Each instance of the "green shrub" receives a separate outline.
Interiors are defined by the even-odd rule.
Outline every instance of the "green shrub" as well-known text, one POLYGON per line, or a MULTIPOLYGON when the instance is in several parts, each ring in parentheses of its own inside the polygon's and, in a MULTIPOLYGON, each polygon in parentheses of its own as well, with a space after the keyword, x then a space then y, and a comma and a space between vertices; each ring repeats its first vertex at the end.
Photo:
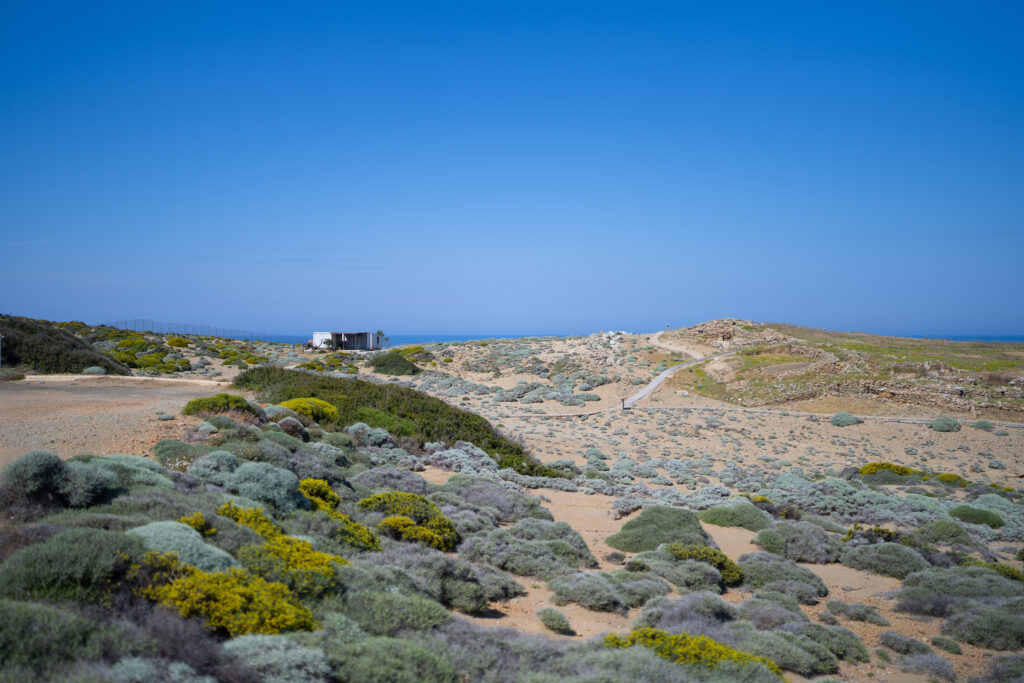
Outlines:
POLYGON ((574 632, 568 619, 561 611, 550 607, 544 607, 537 611, 537 616, 539 620, 545 627, 554 632, 563 635, 572 635, 574 632))
POLYGON ((117 579, 127 571, 130 560, 141 555, 144 550, 141 540, 121 533, 87 528, 63 531, 42 543, 24 548, 11 555, 0 567, 0 596, 15 599, 29 599, 63 601, 96 602, 101 601, 117 579))
POLYGON ((326 401, 316 398, 307 397, 303 398, 297 398, 282 402, 280 405, 307 417, 315 422, 332 423, 338 420, 339 412, 337 408, 326 401))
POLYGON ((399 352, 391 352, 375 356, 370 360, 370 364, 378 373, 389 375, 415 375, 421 371, 414 364, 399 352))
POLYGON ((900 654, 907 655, 927 654, 932 652, 931 648, 927 645, 915 639, 903 635, 893 631, 889 631, 881 634, 879 638, 882 644, 900 654))
POLYGON ((91 366, 103 367, 109 374, 128 375, 130 371, 122 364, 71 333, 50 322, 0 314, 0 334, 4 337, 0 352, 0 367, 29 366, 39 373, 76 374, 91 366))
POLYGON ((166 342, 168 346, 180 348, 187 347, 189 346, 190 342, 187 338, 179 336, 173 336, 168 338, 166 342))
POLYGON ((838 560, 842 543, 837 538, 815 524, 799 521, 801 522, 778 522, 772 528, 759 531, 756 538, 756 543, 768 552, 785 557, 796 562, 823 563, 834 562, 838 560))
MULTIPOLYGON (((438 441, 451 445, 460 440, 470 442, 487 452, 503 468, 511 468, 523 474, 558 477, 562 474, 543 465, 525 452, 522 446, 513 443, 502 436, 480 415, 455 408, 442 401, 412 389, 391 384, 379 384, 356 379, 324 377, 269 367, 249 369, 236 378, 235 386, 261 392, 266 401, 274 403, 294 398, 313 397, 327 401, 339 409, 338 424, 352 424, 362 421, 372 427, 386 427, 394 436, 408 436, 421 442, 438 441)), ((333 444, 343 448, 347 444, 333 444)))
POLYGON ((648 550, 653 550, 663 543, 678 543, 684 545, 707 545, 707 536, 700 524, 699 518, 692 512, 680 509, 661 506, 651 506, 643 509, 638 516, 626 522, 618 533, 607 538, 606 542, 609 546, 625 552, 638 552, 648 550))
POLYGON ((232 556, 222 550, 204 542, 201 534, 193 528, 176 521, 158 521, 127 531, 129 535, 140 537, 148 550, 166 553, 175 552, 183 563, 205 571, 222 571, 239 565, 232 556))
MULTIPOLYGON (((120 630, 96 625, 94 621, 48 605, 7 600, 0 600, 0 654, 3 667, 20 667, 26 676, 23 680, 49 679, 44 673, 66 662, 97 659, 105 654, 129 651, 135 643, 131 635, 120 630)), ((0 678, 5 678, 5 672, 0 668, 0 678)))
POLYGON ((953 567, 948 569, 932 568, 907 576, 897 596, 896 610, 923 615, 946 616, 971 604, 976 600, 991 598, 1011 598, 1024 596, 1024 586, 1020 582, 1007 579, 989 568, 979 567, 953 567))
POLYGON ((3 480, 18 489, 29 495, 53 494, 58 492, 64 481, 66 475, 65 466, 58 456, 50 452, 41 450, 31 452, 17 459, 5 467, 2 474, 3 480))
POLYGON ((971 425, 975 428, 980 430, 990 432, 994 430, 995 428, 993 424, 990 421, 982 419, 975 422, 971 425))
POLYGON ((435 683, 455 683, 458 679, 450 664, 424 647, 406 640, 382 637, 366 639, 339 647, 334 654, 339 662, 334 671, 339 683, 362 683, 370 681, 379 681, 383 683, 421 683, 428 681, 435 683))
POLYGON ((227 641, 224 645, 224 654, 257 674, 260 680, 276 683, 319 683, 329 679, 332 673, 329 663, 321 650, 301 646, 285 636, 277 635, 254 634, 240 636, 227 641))
POLYGON ((1000 516, 990 511, 965 505, 959 505, 948 510, 949 515, 967 523, 976 524, 984 524, 994 529, 1004 526, 1005 522, 1000 516))
POLYGON ((433 600, 418 596, 411 596, 388 592, 352 592, 345 600, 345 614, 354 620, 368 634, 380 636, 394 636, 406 631, 425 631, 449 622, 452 618, 451 614, 443 607, 433 600))
POLYGON ((979 647, 997 650, 1018 650, 1024 647, 1024 618, 1018 610, 1009 610, 981 605, 975 605, 965 611, 953 614, 943 624, 941 632, 960 641, 979 647))
POLYGON ((720 526, 742 527, 752 531, 759 531, 768 527, 771 523, 772 517, 766 512, 747 502, 738 502, 725 506, 719 506, 706 509, 698 513, 699 519, 703 522, 720 526))
POLYGON ((844 565, 902 579, 915 572, 927 569, 930 565, 917 551, 897 543, 884 542, 876 544, 845 548, 841 560, 844 565))
POLYGON ((954 418, 946 417, 937 417, 929 421, 927 426, 934 431, 943 432, 954 432, 960 430, 960 424, 954 418))
POLYGON ((969 544, 971 540, 969 535, 965 529, 955 522, 947 520, 939 520, 926 524, 915 531, 913 537, 918 541, 926 545, 945 544, 969 544))
POLYGON ((847 603, 840 601, 831 601, 827 603, 827 608, 830 613, 855 621, 860 621, 882 626, 889 626, 890 622, 878 612, 877 608, 873 606, 860 603, 847 603))
POLYGON ((664 550, 678 560, 690 560, 706 563, 716 568, 721 574, 723 585, 732 586, 740 584, 743 580, 743 574, 739 566, 730 559, 721 551, 708 546, 692 545, 687 545, 679 543, 664 545, 664 550))
POLYGON ((783 557, 769 553, 749 553, 740 557, 738 565, 743 574, 744 583, 752 588, 761 588, 778 581, 792 581, 804 584, 813 590, 817 597, 824 597, 828 595, 828 590, 821 578, 809 570, 799 566, 783 557))
POLYGON ((194 399, 188 402, 182 411, 182 415, 210 414, 234 410, 251 414, 258 417, 262 417, 262 410, 251 404, 243 397, 226 393, 221 393, 211 397, 194 399))
POLYGON ((299 479, 293 472, 262 462, 246 462, 239 466, 231 475, 228 481, 228 487, 237 494, 258 502, 269 504, 279 511, 286 513, 298 509, 306 509, 311 506, 298 490, 299 479))
POLYGON ((852 426, 862 422, 862 421, 850 413, 843 411, 838 412, 831 418, 830 423, 835 426, 842 427, 852 426))
POLYGON ((933 636, 930 640, 932 645, 949 653, 958 655, 962 654, 962 650, 957 642, 944 636, 933 636))
POLYGON ((104 500, 118 488, 118 477, 114 472, 95 463, 86 463, 75 461, 69 461, 65 467, 66 476, 60 488, 60 492, 70 507, 79 508, 88 507, 104 500))
POLYGON ((599 572, 577 572, 555 577, 548 581, 548 586, 554 593, 551 599, 556 605, 576 603, 592 611, 625 613, 629 606, 620 586, 611 575, 599 572))
POLYGON ((200 444, 190 444, 175 440, 160 440, 152 447, 151 452, 160 464, 169 469, 180 471, 186 471, 195 460, 213 451, 213 447, 200 444))

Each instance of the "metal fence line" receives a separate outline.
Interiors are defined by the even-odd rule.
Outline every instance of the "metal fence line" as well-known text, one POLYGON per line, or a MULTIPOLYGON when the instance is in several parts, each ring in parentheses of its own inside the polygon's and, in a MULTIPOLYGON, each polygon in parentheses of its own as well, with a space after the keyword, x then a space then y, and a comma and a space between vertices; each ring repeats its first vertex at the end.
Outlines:
POLYGON ((166 334, 183 334, 229 338, 243 340, 256 340, 269 341, 276 339, 288 338, 297 340, 289 343, 300 343, 298 335, 288 335, 237 329, 223 328, 210 325, 190 323, 155 321, 150 319, 127 319, 101 323, 104 325, 128 330, 166 334))

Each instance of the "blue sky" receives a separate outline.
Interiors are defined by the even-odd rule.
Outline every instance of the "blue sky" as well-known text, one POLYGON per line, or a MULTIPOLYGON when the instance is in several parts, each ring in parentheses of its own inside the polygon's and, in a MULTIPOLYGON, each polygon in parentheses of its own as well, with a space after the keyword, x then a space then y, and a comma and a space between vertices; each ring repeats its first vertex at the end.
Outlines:
POLYGON ((891 333, 946 334, 1024 334, 1024 51, 1021 3, 864 2, 828 3, 396 3, 52 3, 7 1, 0 16, 0 312, 55 319, 149 318, 291 333, 330 328, 384 329, 392 333, 582 333, 604 329, 652 330, 726 316, 891 333))

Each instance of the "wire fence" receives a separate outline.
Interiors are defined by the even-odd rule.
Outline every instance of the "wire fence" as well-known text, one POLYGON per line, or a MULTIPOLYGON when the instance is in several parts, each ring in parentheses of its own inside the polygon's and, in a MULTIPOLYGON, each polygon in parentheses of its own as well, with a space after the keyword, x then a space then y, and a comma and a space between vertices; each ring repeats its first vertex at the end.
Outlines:
POLYGON ((290 344, 301 344, 307 341, 306 337, 299 335, 288 335, 237 329, 224 328, 210 325, 190 323, 155 321, 151 319, 128 319, 102 323, 108 326, 135 331, 165 334, 184 334, 219 337, 243 340, 259 340, 290 344))

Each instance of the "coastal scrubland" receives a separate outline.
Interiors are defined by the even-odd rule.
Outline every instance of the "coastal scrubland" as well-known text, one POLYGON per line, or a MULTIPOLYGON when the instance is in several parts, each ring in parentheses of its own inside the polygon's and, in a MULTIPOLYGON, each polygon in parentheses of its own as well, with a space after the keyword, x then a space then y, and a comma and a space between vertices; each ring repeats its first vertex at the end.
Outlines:
POLYGON ((26 378, 0 384, 0 401, 34 390, 49 398, 49 429, 71 424, 71 407, 96 387, 138 384, 175 407, 126 417, 141 436, 121 453, 50 437, 9 457, 0 477, 0 638, 6 655, 0 677, 13 680, 582 681, 778 680, 795 675, 809 678, 1002 681, 1023 675, 1024 511, 1018 480, 1024 446, 1011 401, 1020 376, 1012 344, 976 351, 955 345, 948 356, 902 359, 938 368, 930 379, 886 371, 902 343, 874 340, 864 380, 962 386, 958 391, 873 394, 874 413, 857 409, 865 399, 825 383, 836 411, 796 410, 790 394, 734 394, 730 372, 758 372, 783 386, 813 345, 853 344, 836 334, 825 339, 782 326, 728 320, 652 336, 608 332, 585 337, 488 340, 407 347, 374 364, 377 354, 311 353, 282 345, 122 331, 69 324, 58 327, 125 366, 135 377, 88 376, 62 382, 24 367, 26 378), (696 376, 686 367, 626 411, 621 402, 672 366, 720 353, 696 376), (965 379, 994 371, 1007 394, 998 400, 965 379))

